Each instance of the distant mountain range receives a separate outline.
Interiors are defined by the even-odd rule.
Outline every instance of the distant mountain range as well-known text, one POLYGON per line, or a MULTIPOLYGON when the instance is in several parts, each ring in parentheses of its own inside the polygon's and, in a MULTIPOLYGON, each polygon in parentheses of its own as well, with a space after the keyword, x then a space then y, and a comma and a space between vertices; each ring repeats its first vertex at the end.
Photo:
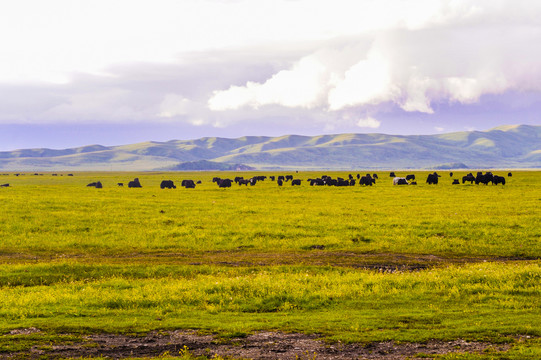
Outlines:
POLYGON ((57 171, 61 170, 84 171, 102 170, 111 171, 192 170, 248 170, 293 169, 303 170, 318 169, 339 170, 362 169, 385 169, 510 168, 541 168, 541 126, 509 125, 485 131, 458 132, 434 135, 417 135, 409 136, 378 134, 345 134, 310 136, 291 135, 276 137, 250 136, 233 139, 212 137, 193 140, 173 140, 165 142, 147 142, 128 145, 110 146, 93 145, 61 150, 47 149, 28 149, 0 152, 0 169, 8 171, 57 171))

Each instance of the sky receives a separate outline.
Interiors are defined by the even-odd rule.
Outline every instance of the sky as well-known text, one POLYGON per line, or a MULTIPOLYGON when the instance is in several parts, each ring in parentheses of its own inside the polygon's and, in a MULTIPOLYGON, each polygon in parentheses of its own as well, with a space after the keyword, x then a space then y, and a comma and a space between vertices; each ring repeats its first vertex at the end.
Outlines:
POLYGON ((276 136, 291 134, 308 135, 347 133, 427 134, 488 129, 507 124, 541 124, 541 0, 205 0, 19 0, 0 2, 0 151, 28 148, 65 148, 92 144, 117 145, 139 142, 207 137, 276 136))

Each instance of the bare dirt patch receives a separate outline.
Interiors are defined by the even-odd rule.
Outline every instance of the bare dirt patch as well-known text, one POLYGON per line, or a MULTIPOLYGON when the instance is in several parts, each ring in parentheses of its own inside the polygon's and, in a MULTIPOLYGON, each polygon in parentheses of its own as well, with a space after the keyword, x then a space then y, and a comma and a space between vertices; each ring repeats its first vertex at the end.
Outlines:
POLYGON ((216 355, 246 359, 334 359, 397 360, 407 359, 424 353, 428 359, 430 355, 456 353, 479 353, 487 350, 499 352, 509 350, 510 344, 494 344, 482 342, 468 342, 463 340, 445 341, 430 341, 426 343, 397 343, 392 341, 363 344, 344 344, 338 343, 330 344, 315 335, 293 334, 278 332, 258 332, 245 337, 223 340, 211 335, 201 335, 194 331, 179 331, 153 332, 141 337, 109 334, 88 335, 84 337, 84 342, 65 345, 56 345, 46 348, 36 346, 27 352, 0 354, 0 359, 48 357, 52 358, 107 357, 117 359, 133 357, 150 357, 163 355, 178 356, 187 348, 190 353, 197 356, 203 355, 210 358, 216 355))
POLYGON ((461 264, 483 262, 511 262, 539 260, 538 258, 526 257, 482 257, 478 256, 466 257, 451 257, 428 254, 365 253, 330 251, 319 249, 317 244, 312 250, 298 252, 252 252, 243 250, 194 252, 190 253, 134 253, 119 255, 111 255, 57 254, 53 256, 35 256, 11 253, 0 254, 0 264, 7 263, 17 263, 62 261, 69 259, 82 263, 99 264, 128 264, 195 265, 214 265, 240 267, 287 265, 322 266, 346 267, 387 272, 402 271, 417 271, 439 266, 445 266, 451 264, 461 264))

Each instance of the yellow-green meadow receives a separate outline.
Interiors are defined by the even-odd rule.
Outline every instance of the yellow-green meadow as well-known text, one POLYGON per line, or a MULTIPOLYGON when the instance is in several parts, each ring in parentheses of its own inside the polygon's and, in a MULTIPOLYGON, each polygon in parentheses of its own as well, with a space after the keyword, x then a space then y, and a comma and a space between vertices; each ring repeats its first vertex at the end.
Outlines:
POLYGON ((396 171, 396 175, 416 174, 418 186, 393 186, 389 172, 379 171, 375 186, 342 187, 310 186, 307 179, 325 175, 346 178, 361 172, 274 172, 262 173, 184 172, 148 173, 78 173, 2 175, 0 181, 11 185, 0 189, 0 354, 27 354, 31 346, 76 341, 81 335, 102 333, 143 334, 153 331, 196 330, 226 339, 263 331, 315 334, 331 342, 368 344, 381 341, 412 342, 467 340, 510 345, 505 351, 476 354, 439 354, 441 359, 539 359, 541 350, 541 171, 493 171, 506 178, 506 185, 452 184, 452 179, 461 179, 467 171, 440 172, 439 185, 426 185, 427 171, 396 171), (211 179, 290 174, 303 181, 299 187, 286 182, 280 187, 268 178, 253 186, 233 184, 231 188, 221 189, 211 179), (43 339, 12 334, 15 329, 39 328, 43 339), (201 180, 194 190, 179 185, 183 179, 201 180), (177 189, 160 189, 161 180, 174 180, 177 189), (143 188, 128 188, 127 183, 138 176, 143 188), (104 185, 101 189, 85 186, 98 180, 104 185))

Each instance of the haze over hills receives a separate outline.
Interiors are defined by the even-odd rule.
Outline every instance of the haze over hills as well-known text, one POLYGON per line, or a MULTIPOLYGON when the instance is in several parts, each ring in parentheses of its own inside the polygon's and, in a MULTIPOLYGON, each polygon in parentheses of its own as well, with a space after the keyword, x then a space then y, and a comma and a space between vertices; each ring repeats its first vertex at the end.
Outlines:
POLYGON ((507 125, 484 131, 458 132, 434 135, 416 135, 412 136, 377 134, 345 134, 310 136, 291 135, 276 137, 250 136, 233 139, 216 137, 191 140, 173 140, 165 142, 148 142, 117 146, 93 145, 61 150, 47 149, 26 149, 4 152, 0 152, 0 169, 7 171, 58 171, 62 170, 81 171, 103 170, 112 171, 190 170, 309 169, 389 169, 502 168, 541 168, 541 126, 517 125, 507 125))

